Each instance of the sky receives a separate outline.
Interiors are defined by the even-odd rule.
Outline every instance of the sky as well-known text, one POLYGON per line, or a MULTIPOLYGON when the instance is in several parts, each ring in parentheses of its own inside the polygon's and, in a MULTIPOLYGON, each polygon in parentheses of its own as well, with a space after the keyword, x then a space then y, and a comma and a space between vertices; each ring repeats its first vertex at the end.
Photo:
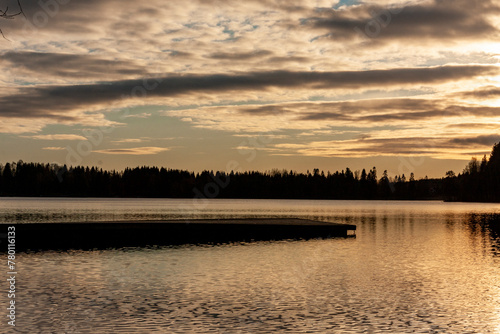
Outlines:
MULTIPOLYGON (((211 170, 235 171, 284 169, 302 172, 316 168, 326 171, 370 169, 374 166, 395 175, 415 173, 416 177, 443 177, 448 170, 461 171, 472 157, 483 158, 500 139, 500 1, 451 0, 415 1, 367 1, 195 0, 191 1, 69 0, 21 1, 25 15, 11 20, 0 19, 0 28, 5 36, 0 42, 0 163, 18 161, 93 166, 111 169, 149 165, 194 171, 211 170)), ((14 14, 18 9, 17 0, 2 0, 0 6, 14 14)))

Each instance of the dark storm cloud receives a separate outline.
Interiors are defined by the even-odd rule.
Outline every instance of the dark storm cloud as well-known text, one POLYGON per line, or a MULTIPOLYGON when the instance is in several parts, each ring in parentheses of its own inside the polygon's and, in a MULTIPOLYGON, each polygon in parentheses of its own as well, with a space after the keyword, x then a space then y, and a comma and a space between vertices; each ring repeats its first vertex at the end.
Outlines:
POLYGON ((469 129, 478 129, 476 128, 483 129, 498 129, 500 128, 500 124, 482 123, 460 123, 458 124, 451 124, 447 125, 447 128, 457 128, 464 129, 462 128, 469 129))
POLYGON ((192 53, 186 52, 174 50, 170 51, 169 52, 170 57, 174 57, 188 59, 186 58, 191 58, 195 55, 192 53))
POLYGON ((218 60, 225 60, 238 61, 247 60, 269 56, 273 54, 271 51, 265 50, 258 50, 260 51, 246 52, 239 52, 234 53, 220 52, 214 53, 207 56, 205 57, 218 60))
POLYGON ((36 73, 48 74, 50 76, 72 78, 92 79, 93 78, 107 78, 115 76, 136 76, 146 74, 147 70, 131 61, 127 61, 109 60, 90 55, 81 55, 57 53, 21 52, 14 52, 12 51, 1 54, 0 63, 9 62, 5 66, 20 68, 36 73))
POLYGON ((401 120, 414 121, 435 118, 443 118, 463 116, 467 115, 483 117, 500 116, 500 108, 490 107, 476 107, 458 106, 442 108, 436 105, 436 108, 432 110, 417 112, 390 113, 358 117, 357 120, 361 121, 378 122, 384 122, 401 120))
MULTIPOLYGON (((377 155, 436 155, 449 154, 450 150, 461 148, 474 146, 476 147, 480 146, 489 147, 496 142, 500 141, 500 135, 485 135, 481 136, 466 138, 456 138, 452 139, 444 137, 428 137, 424 136, 387 138, 363 138, 351 141, 337 141, 315 142, 310 143, 299 149, 299 153, 307 155, 321 153, 328 156, 344 156, 364 154, 374 154, 375 151, 377 155), (332 153, 332 147, 335 148, 332 153)), ((469 152, 459 152, 455 153, 469 155, 469 152)))
POLYGON ((293 62, 298 63, 306 63, 310 61, 310 59, 306 57, 292 56, 288 56, 286 57, 272 57, 268 59, 269 62, 275 64, 281 64, 293 62))
POLYGON ((492 86, 485 86, 470 92, 468 92, 460 93, 459 96, 467 98, 496 98, 500 97, 500 87, 492 86))
POLYGON ((432 68, 412 68, 384 70, 326 72, 292 72, 288 71, 254 72, 242 74, 226 75, 195 75, 175 76, 142 80, 124 80, 105 83, 82 85, 60 86, 47 86, 23 88, 16 94, 0 97, 0 116, 7 117, 41 117, 67 111, 116 102, 132 95, 143 97, 170 97, 197 92, 210 93, 217 93, 237 91, 257 91, 275 87, 299 89, 348 89, 378 86, 385 87, 395 85, 424 83, 428 84, 445 82, 471 78, 476 76, 497 73, 499 68, 492 66, 445 66, 432 68))
POLYGON ((354 120, 354 117, 337 112, 315 112, 313 113, 309 113, 300 117, 299 119, 305 121, 327 120, 354 120))
POLYGON ((277 105, 266 105, 264 106, 254 107, 242 108, 238 109, 239 112, 248 114, 253 115, 265 115, 263 116, 272 115, 277 115, 292 112, 292 110, 290 107, 277 105))
MULTIPOLYGON (((397 118, 401 117, 398 115, 411 114, 403 111, 413 111, 413 113, 419 113, 423 110, 438 110, 439 101, 433 100, 398 98, 393 99, 364 100, 351 102, 332 102, 312 104, 302 104, 303 109, 308 109, 298 118, 301 120, 311 120, 315 121, 320 120, 369 120, 372 116, 374 120, 383 120, 386 115, 389 119, 391 115, 397 118), (367 116, 363 116, 363 114, 371 114, 367 116), (415 112, 415 110, 420 110, 420 112, 415 112)), ((443 110, 438 113, 443 116, 443 110)))
MULTIPOLYGON (((368 153, 372 154, 375 152, 380 155, 412 155, 419 154, 426 155, 442 153, 442 150, 446 150, 454 147, 446 138, 432 137, 400 137, 396 138, 377 138, 359 139, 350 143, 338 142, 313 143, 325 147, 321 148, 326 152, 331 151, 331 146, 334 146, 338 152, 332 155, 338 155, 368 153)), ((312 150, 316 151, 318 148, 313 145, 312 150)), ((303 152, 307 152, 310 148, 306 148, 303 152)))
POLYGON ((444 150, 452 148, 452 146, 441 142, 440 139, 422 137, 420 138, 408 138, 386 139, 377 139, 362 143, 367 145, 363 147, 357 147, 347 148, 345 151, 353 153, 371 152, 376 152, 383 155, 411 155, 420 154, 424 155, 429 154, 436 154, 441 153, 444 148, 444 150))
MULTIPOLYGON (((355 122, 359 121, 372 122, 411 121, 425 120, 435 118, 443 118, 467 116, 487 117, 500 116, 500 108, 496 107, 451 105, 443 100, 405 99, 399 99, 370 100, 351 102, 337 102, 321 103, 299 104, 294 105, 299 111, 297 120, 304 121, 316 121, 327 120, 331 121, 342 120, 355 122), (299 110, 308 110, 303 112, 299 110)), ((247 110, 245 111, 250 114, 259 112, 247 110)), ((266 106, 268 111, 272 111, 272 106, 266 106)), ((282 106, 276 106, 276 108, 285 108, 282 106)), ((290 111, 293 108, 288 105, 290 111)))
POLYGON ((473 144, 477 144, 487 146, 491 146, 499 142, 500 142, 500 135, 496 134, 491 134, 493 135, 483 135, 474 137, 456 138, 449 140, 453 144, 458 144, 467 146, 473 144))
POLYGON ((362 5, 339 11, 333 11, 326 17, 315 17, 303 20, 304 25, 316 29, 325 31, 331 37, 337 39, 344 39, 353 37, 361 32, 369 37, 375 37, 383 39, 404 39, 409 42, 431 39, 443 39, 486 38, 487 34, 494 34, 498 32, 485 15, 499 11, 499 6, 491 1, 437 0, 430 4, 399 7, 386 7, 370 5, 362 5))

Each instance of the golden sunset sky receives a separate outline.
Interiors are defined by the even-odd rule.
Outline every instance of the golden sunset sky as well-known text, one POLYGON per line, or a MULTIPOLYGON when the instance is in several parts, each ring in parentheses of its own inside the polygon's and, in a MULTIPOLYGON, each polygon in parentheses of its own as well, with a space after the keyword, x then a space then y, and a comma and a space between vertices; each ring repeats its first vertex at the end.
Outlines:
MULTIPOLYGON (((200 171, 206 169, 268 170, 275 168, 302 171, 315 168, 331 171, 377 167, 391 175, 414 172, 417 177, 442 177, 448 169, 459 173, 470 158, 489 154, 493 144, 500 141, 500 1, 448 0, 422 1, 288 1, 266 0, 228 1, 195 0, 191 1, 67 0, 21 1, 26 17, 0 21, 0 26, 6 38, 0 42, 0 163, 15 161, 92 165, 108 169, 153 165, 200 171)), ((3 1, 2 5, 14 13, 17 9, 17 1, 3 1)))

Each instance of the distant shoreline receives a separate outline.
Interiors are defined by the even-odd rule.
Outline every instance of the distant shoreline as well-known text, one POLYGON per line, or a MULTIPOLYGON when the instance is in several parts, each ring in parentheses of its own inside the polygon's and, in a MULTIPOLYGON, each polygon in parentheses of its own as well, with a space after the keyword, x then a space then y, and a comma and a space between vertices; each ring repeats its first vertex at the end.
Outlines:
MULTIPOLYGON (((323 198, 234 198, 219 197, 215 198, 210 198, 210 200, 286 200, 293 200, 306 201, 310 200, 329 201, 358 201, 381 202, 385 201, 408 202, 432 202, 455 203, 483 203, 500 204, 500 201, 467 201, 451 200, 439 198, 408 199, 345 199, 337 198, 339 199, 323 198)), ((19 198, 46 199, 51 198, 56 199, 60 198, 67 199, 146 199, 171 199, 175 200, 177 199, 181 200, 182 199, 186 200, 192 199, 197 200, 193 197, 108 197, 78 196, 10 196, 0 195, 0 199, 11 198, 19 198)))
POLYGON ((204 171, 199 173, 162 167, 151 167, 145 166, 126 169, 122 171, 110 170, 94 167, 73 166, 37 163, 26 163, 22 161, 0 165, 0 196, 35 197, 156 198, 192 198, 201 200, 213 198, 264 199, 384 200, 437 200, 459 202, 500 203, 500 145, 496 144, 493 148, 490 158, 484 156, 481 162, 473 157, 461 174, 456 175, 453 171, 448 171, 444 178, 426 178, 416 179, 414 174, 389 175, 387 169, 381 173, 375 168, 352 171, 349 167, 341 171, 332 172, 315 169, 306 173, 299 173, 292 170, 250 171, 243 172, 233 171, 204 171))

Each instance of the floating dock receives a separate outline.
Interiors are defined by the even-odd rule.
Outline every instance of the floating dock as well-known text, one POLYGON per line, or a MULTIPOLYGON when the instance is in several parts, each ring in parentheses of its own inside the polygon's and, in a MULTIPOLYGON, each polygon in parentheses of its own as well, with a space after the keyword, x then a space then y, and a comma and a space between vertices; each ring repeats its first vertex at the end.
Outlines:
MULTIPOLYGON (((356 225, 332 223, 304 219, 290 218, 252 218, 250 219, 206 219, 184 220, 132 221, 119 221, 64 223, 37 223, 15 224, 16 230, 16 250, 28 250, 90 249, 125 247, 193 244, 212 244, 232 242, 271 240, 325 238, 355 236, 356 225)), ((4 253, 4 240, 0 240, 2 248, 4 253)), ((6 231, 8 225, 2 224, 6 231)))

